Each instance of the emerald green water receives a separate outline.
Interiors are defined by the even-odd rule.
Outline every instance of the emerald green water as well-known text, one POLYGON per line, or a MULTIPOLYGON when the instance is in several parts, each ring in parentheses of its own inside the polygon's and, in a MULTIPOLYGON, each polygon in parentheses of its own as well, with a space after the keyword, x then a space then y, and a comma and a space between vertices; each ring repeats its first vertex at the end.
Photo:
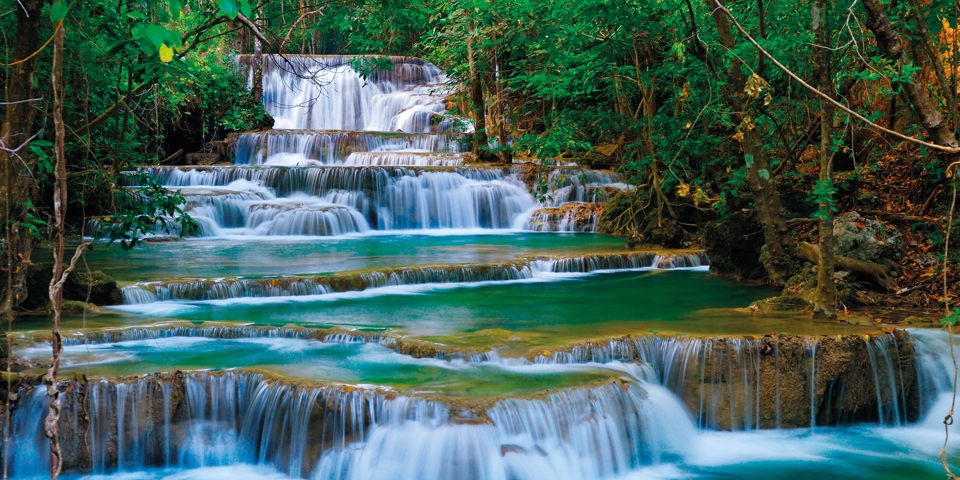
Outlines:
MULTIPOLYGON (((625 335, 683 335, 838 334, 876 331, 877 327, 814 322, 805 317, 755 314, 744 308, 755 300, 775 294, 772 290, 743 286, 700 270, 620 271, 585 274, 546 274, 526 281, 411 285, 302 297, 237 298, 213 301, 174 301, 112 307, 104 314, 66 317, 66 329, 176 324, 300 326, 372 331, 434 343, 437 348, 475 352, 495 351, 504 358, 544 353, 573 344, 625 335)), ((328 343, 306 339, 268 338, 239 339, 171 337, 113 343, 67 346, 63 374, 114 377, 178 370, 251 370, 305 384, 373 385, 400 392, 479 402, 508 397, 535 397, 551 391, 606 384, 624 379, 643 383, 640 364, 523 365, 508 360, 476 363, 411 357, 374 343, 328 343)), ((125 282, 198 277, 319 274, 401 266, 502 262, 534 256, 561 256, 624 251, 620 240, 600 236, 515 233, 490 235, 391 235, 325 239, 260 241, 213 239, 147 244, 127 253, 112 245, 98 245, 88 258, 89 268, 102 270, 125 282)), ((918 427, 852 427, 746 432, 697 431, 683 457, 635 469, 628 478, 776 479, 787 478, 876 479, 933 478, 942 474, 935 459, 940 429, 935 418, 918 427)), ((247 478, 288 478, 270 466, 239 463, 228 466, 127 471, 109 478, 247 478)), ((22 341, 17 354, 42 365, 50 346, 22 341)), ((49 320, 38 318, 18 323, 20 332, 45 329, 49 320)))
POLYGON ((351 237, 271 238, 268 243, 264 239, 188 239, 177 241, 144 244, 125 252, 116 244, 99 243, 86 255, 90 270, 102 270, 122 282, 153 281, 170 278, 275 275, 305 275, 404 266, 503 262, 536 255, 568 255, 624 251, 623 239, 589 234, 551 234, 520 232, 509 234, 434 235, 422 234, 360 235, 351 237))
MULTIPOLYGON (((615 379, 623 375, 627 366, 575 365, 534 365, 512 366, 490 363, 451 362, 429 358, 419 359, 400 354, 380 345, 368 343, 326 343, 311 339, 277 338, 228 339, 193 337, 170 337, 103 344, 72 345, 65 348, 62 371, 67 379, 75 373, 96 377, 135 376, 158 372, 205 370, 244 369, 264 372, 291 380, 319 384, 355 384, 378 385, 405 392, 473 397, 510 394, 521 395, 615 379)), ((49 358, 50 346, 44 343, 20 350, 20 357, 38 361, 49 358)))

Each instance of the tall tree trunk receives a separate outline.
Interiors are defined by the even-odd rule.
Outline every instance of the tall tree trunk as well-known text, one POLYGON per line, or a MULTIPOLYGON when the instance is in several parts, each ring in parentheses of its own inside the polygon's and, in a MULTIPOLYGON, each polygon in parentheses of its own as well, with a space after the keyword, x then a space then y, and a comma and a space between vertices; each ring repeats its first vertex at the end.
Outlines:
POLYGON ((485 110, 482 83, 482 78, 477 67, 475 46, 476 38, 475 24, 472 19, 467 22, 467 49, 469 72, 469 85, 471 109, 474 122, 474 132, 471 150, 480 160, 485 160, 489 156, 488 149, 488 138, 485 123, 485 110))
MULTIPOLYGON (((740 125, 741 141, 747 172, 746 180, 752 192, 758 219, 761 225, 765 244, 765 253, 762 259, 764 267, 772 283, 779 286, 784 285, 792 273, 792 258, 790 254, 791 244, 786 223, 781 214, 782 204, 761 134, 753 123, 747 112, 751 98, 743 92, 748 83, 741 70, 742 61, 733 58, 727 71, 727 82, 724 86, 724 97, 734 111, 733 115, 740 125)), ((733 50, 736 45, 730 21, 716 0, 706 0, 716 26, 720 43, 725 49, 733 50)))
MULTIPOLYGON (((938 145, 954 148, 960 146, 953 130, 932 101, 928 92, 916 74, 912 74, 910 80, 901 84, 904 95, 918 116, 921 124, 930 136, 931 140, 938 145)), ((902 38, 895 30, 886 14, 881 0, 863 0, 862 2, 867 13, 866 27, 873 32, 878 46, 885 56, 898 68, 910 62, 906 54, 902 38)), ((913 63, 920 67, 924 63, 915 58, 913 63)))
MULTIPOLYGON (((263 47, 260 38, 255 36, 254 39, 254 51, 252 69, 253 74, 252 85, 252 98, 255 103, 260 103, 262 98, 263 90, 263 47)), ((258 11, 255 22, 258 28, 262 28, 263 22, 258 11)))
POLYGON ((17 17, 17 28, 14 40, 13 57, 8 63, 15 63, 6 69, 5 102, 4 116, 0 126, 0 178, 0 206, 5 214, 5 245, 8 275, 0 276, 0 283, 3 287, 2 311, 9 315, 26 297, 25 280, 31 254, 32 243, 29 230, 21 227, 21 223, 28 220, 28 201, 36 196, 36 185, 28 166, 26 144, 31 137, 36 108, 33 103, 34 93, 34 76, 37 65, 37 51, 40 47, 40 28, 42 0, 21 0, 14 10, 17 17))
POLYGON ((62 467, 62 458, 59 440, 60 394, 57 379, 62 348, 61 323, 61 314, 63 299, 62 282, 58 283, 60 278, 64 276, 63 260, 64 252, 64 225, 67 205, 66 190, 66 168, 64 155, 65 133, 62 114, 63 110, 62 55, 64 32, 62 26, 55 35, 51 77, 53 100, 53 121, 55 133, 54 147, 56 160, 53 204, 54 210, 53 270, 49 288, 49 295, 52 307, 52 360, 50 368, 44 378, 49 398, 49 406, 44 425, 45 436, 50 440, 50 478, 57 479, 62 467))
MULTIPOLYGON (((814 301, 813 313, 815 317, 835 318, 837 314, 837 293, 834 281, 835 245, 833 218, 833 194, 820 199, 818 208, 820 216, 819 227, 819 261, 816 291, 814 301)), ((833 95, 835 90, 830 73, 830 51, 827 47, 828 42, 827 27, 828 18, 826 0, 815 0, 811 8, 812 28, 814 32, 815 43, 813 47, 814 60, 816 71, 817 89, 829 95, 833 95)), ((822 188, 833 187, 832 165, 832 126, 834 109, 830 103, 820 99, 820 128, 821 132, 819 184, 822 188)))

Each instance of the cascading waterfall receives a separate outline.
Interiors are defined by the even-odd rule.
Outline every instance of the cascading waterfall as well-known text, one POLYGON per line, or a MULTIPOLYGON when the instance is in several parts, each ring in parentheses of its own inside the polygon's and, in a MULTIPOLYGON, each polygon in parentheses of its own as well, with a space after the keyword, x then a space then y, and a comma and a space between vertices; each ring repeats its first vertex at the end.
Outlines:
POLYGON ((436 120, 445 112, 444 97, 448 92, 447 81, 440 69, 430 63, 405 57, 386 57, 391 66, 386 69, 373 65, 374 71, 364 80, 355 68, 364 63, 365 57, 321 56, 283 56, 265 55, 263 59, 263 91, 265 108, 275 119, 277 128, 293 129, 425 132, 439 124, 436 120))
MULTIPOLYGON (((602 202, 626 187, 613 173, 572 170, 553 171, 547 181, 554 189, 540 205, 521 180, 522 170, 462 168, 468 143, 462 133, 471 131, 468 122, 465 128, 447 128, 457 124, 445 112, 446 78, 432 63, 406 57, 268 56, 264 56, 264 104, 276 121, 274 130, 239 134, 233 145, 234 167, 146 169, 172 190, 180 190, 188 201, 187 212, 199 222, 202 236, 332 236, 387 230, 524 229, 538 231, 595 232, 600 209, 594 202, 602 202), (547 212, 537 208, 579 207, 589 208, 589 214, 547 212), (356 72, 361 65, 372 67, 365 79, 356 72)), ((248 66, 252 58, 243 56, 239 63, 248 66)), ((134 189, 138 183, 132 176, 128 181, 134 189)), ((96 221, 87 231, 98 232, 96 221)))
MULTIPOLYGON (((652 337, 634 340, 626 337, 571 350, 569 360, 608 361, 642 359, 640 368, 623 370, 627 378, 593 387, 560 390, 537 397, 501 399, 483 410, 480 416, 433 401, 346 386, 306 387, 277 382, 256 374, 236 372, 153 375, 117 383, 100 380, 66 387, 61 428, 68 442, 87 442, 87 450, 76 444, 67 460, 71 468, 87 464, 93 473, 134 472, 153 467, 180 469, 238 464, 269 465, 293 477, 330 478, 471 478, 475 479, 540 478, 618 478, 645 466, 698 462, 701 429, 711 429, 709 415, 722 413, 706 389, 712 383, 733 381, 738 385, 715 392, 715 398, 745 397, 764 376, 755 376, 755 358, 768 359, 773 353, 764 353, 771 342, 652 337), (701 413, 680 401, 690 390, 700 390, 701 413), (690 385, 690 378, 699 378, 700 385, 690 385)), ((15 478, 44 476, 45 440, 41 434, 46 392, 39 388, 20 393, 24 407, 13 410, 11 471, 15 478)), ((942 331, 912 331, 910 342, 917 353, 916 369, 924 390, 934 393, 948 392, 950 356, 942 331)), ((877 372, 860 371, 868 379, 888 377, 897 383, 892 391, 907 393, 906 377, 896 361, 905 339, 888 333, 859 344, 873 356, 877 372)), ((797 378, 806 384, 813 350, 828 353, 832 347, 828 338, 819 341, 779 342, 785 357, 797 358, 797 378)), ((906 397, 884 394, 878 421, 890 423, 891 411, 900 410, 901 420, 907 421, 906 397)), ((744 407, 737 399, 739 428, 757 428, 759 406, 744 407)), ((818 383, 831 381, 825 367, 817 373, 818 383)), ((793 374, 784 370, 784 382, 793 374)))

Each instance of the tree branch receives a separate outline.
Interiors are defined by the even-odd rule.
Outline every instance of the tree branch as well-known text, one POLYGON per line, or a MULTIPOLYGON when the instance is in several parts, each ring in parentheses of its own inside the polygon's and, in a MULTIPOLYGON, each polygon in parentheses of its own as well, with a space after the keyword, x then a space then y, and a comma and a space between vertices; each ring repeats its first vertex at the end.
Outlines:
POLYGON ((860 121, 879 131, 892 135, 903 140, 948 154, 960 154, 960 147, 954 146, 946 146, 921 140, 881 126, 873 122, 849 107, 835 100, 830 96, 812 86, 780 62, 762 47, 743 27, 726 7, 716 0, 717 10, 725 14, 740 33, 778 68, 806 89, 860 121))

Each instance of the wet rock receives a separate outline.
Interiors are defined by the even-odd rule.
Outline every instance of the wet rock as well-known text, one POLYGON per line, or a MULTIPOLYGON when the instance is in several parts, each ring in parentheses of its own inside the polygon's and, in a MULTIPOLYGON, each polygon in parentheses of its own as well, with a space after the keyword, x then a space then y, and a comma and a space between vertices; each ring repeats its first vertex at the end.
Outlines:
POLYGON ((596 232, 598 220, 603 211, 602 205, 592 203, 570 202, 557 207, 542 208, 535 211, 524 227, 529 230, 551 232, 596 232))
POLYGON ((681 397, 702 427, 725 430, 810 427, 812 420, 817 425, 839 425, 860 422, 891 422, 891 417, 897 414, 902 422, 914 420, 919 416, 919 398, 912 341, 901 331, 872 337, 855 335, 805 337, 799 336, 769 335, 757 338, 727 338, 691 340, 678 361, 687 363, 681 374, 671 373, 666 384, 681 397), (877 378, 884 380, 880 386, 874 384, 877 378), (887 385, 887 379, 893 379, 896 385, 887 385))

